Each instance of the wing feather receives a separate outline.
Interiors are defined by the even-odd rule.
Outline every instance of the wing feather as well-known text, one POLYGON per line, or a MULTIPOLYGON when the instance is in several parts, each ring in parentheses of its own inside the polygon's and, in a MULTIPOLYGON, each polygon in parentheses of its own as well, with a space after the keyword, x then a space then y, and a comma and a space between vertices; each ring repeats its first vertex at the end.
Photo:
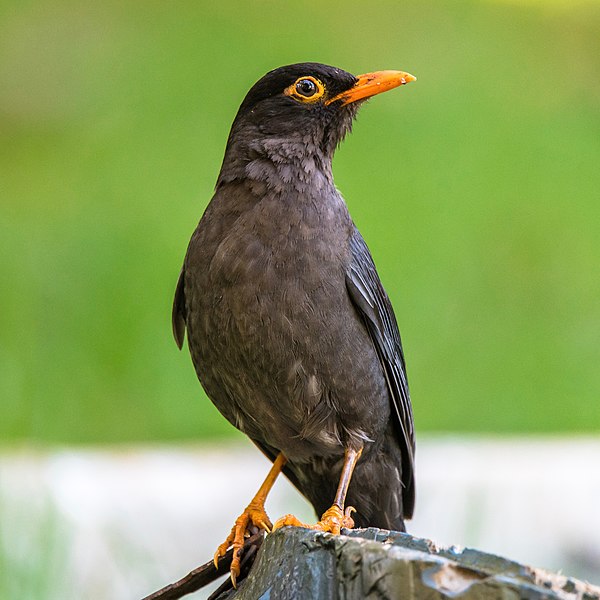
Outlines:
POLYGON ((352 301, 362 317, 381 362, 392 402, 392 413, 398 433, 398 440, 402 449, 402 476, 404 517, 411 518, 414 508, 415 493, 414 486, 414 458, 415 444, 413 416, 405 365, 400 335, 391 303, 381 283, 368 247, 359 232, 355 230, 351 243, 351 262, 346 275, 346 285, 352 301))
POLYGON ((184 271, 182 267, 178 280, 174 297, 172 312, 172 327, 173 333, 176 343, 180 350, 182 348, 185 335, 186 323, 186 313, 184 285, 184 271))

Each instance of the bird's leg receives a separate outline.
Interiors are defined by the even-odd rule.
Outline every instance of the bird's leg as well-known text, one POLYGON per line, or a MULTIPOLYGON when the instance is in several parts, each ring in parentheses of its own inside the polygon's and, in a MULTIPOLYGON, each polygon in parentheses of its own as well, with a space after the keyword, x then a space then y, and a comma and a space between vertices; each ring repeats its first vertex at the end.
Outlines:
POLYGON ((218 568, 218 562, 226 553, 229 547, 233 546, 234 552, 230 570, 232 582, 236 588, 236 579, 240 571, 240 551, 244 544, 244 539, 250 527, 254 526, 269 532, 272 528, 272 524, 264 508, 266 498, 287 460, 284 454, 280 453, 274 462, 267 476, 254 497, 243 512, 236 520, 227 539, 218 548, 214 555, 214 564, 218 568))
POLYGON ((345 452, 345 459, 337 491, 332 506, 322 515, 321 520, 314 525, 308 525, 301 522, 294 515, 287 515, 277 520, 273 528, 274 529, 289 525, 303 527, 336 534, 340 533, 342 527, 349 528, 353 528, 355 524, 350 514, 355 511, 354 507, 344 507, 349 484, 356 464, 362 453, 362 448, 358 450, 347 448, 345 452))

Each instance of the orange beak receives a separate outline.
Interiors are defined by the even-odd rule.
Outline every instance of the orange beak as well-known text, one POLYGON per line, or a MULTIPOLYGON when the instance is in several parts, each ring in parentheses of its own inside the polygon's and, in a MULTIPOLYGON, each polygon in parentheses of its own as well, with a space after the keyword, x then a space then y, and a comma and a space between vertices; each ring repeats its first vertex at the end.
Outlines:
POLYGON ((366 99, 370 97, 416 80, 416 77, 406 72, 400 71, 385 70, 365 74, 358 76, 358 80, 353 87, 345 91, 326 101, 327 105, 337 101, 341 101, 343 106, 361 100, 366 99))

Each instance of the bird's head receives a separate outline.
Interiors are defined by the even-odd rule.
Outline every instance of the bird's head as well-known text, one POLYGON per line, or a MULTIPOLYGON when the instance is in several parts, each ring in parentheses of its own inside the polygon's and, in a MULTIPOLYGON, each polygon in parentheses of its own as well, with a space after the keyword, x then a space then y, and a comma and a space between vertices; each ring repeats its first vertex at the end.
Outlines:
POLYGON ((349 131, 360 104, 372 96, 415 80, 414 76, 401 71, 379 71, 357 76, 337 68, 317 63, 300 63, 281 67, 269 72, 252 86, 242 103, 235 118, 228 141, 224 165, 232 173, 252 161, 267 159, 279 164, 315 160, 330 164, 335 149, 349 131))

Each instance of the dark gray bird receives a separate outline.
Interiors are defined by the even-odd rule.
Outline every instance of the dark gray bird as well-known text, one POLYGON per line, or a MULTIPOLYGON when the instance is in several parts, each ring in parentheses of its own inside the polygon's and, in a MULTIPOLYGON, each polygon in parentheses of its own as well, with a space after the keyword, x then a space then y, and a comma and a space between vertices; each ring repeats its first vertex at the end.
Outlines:
MULTIPOLYGON (((400 71, 382 71, 359 76, 315 62, 280 67, 266 74, 249 91, 234 119, 215 193, 191 239, 177 286, 173 310, 173 329, 178 346, 182 347, 185 330, 198 379, 217 408, 233 425, 245 433, 274 463, 271 472, 216 554, 216 561, 231 544, 239 550, 249 526, 273 527, 263 508, 266 495, 281 470, 323 517, 315 527, 339 533, 341 526, 371 526, 404 531, 404 520, 412 516, 414 504, 414 444, 413 419, 401 341, 394 313, 369 251, 332 179, 332 156, 350 129, 358 108, 366 98, 416 79, 400 71)), ((300 524, 289 514, 275 525, 300 524)), ((234 581, 240 567, 237 558, 231 570, 234 581)))

